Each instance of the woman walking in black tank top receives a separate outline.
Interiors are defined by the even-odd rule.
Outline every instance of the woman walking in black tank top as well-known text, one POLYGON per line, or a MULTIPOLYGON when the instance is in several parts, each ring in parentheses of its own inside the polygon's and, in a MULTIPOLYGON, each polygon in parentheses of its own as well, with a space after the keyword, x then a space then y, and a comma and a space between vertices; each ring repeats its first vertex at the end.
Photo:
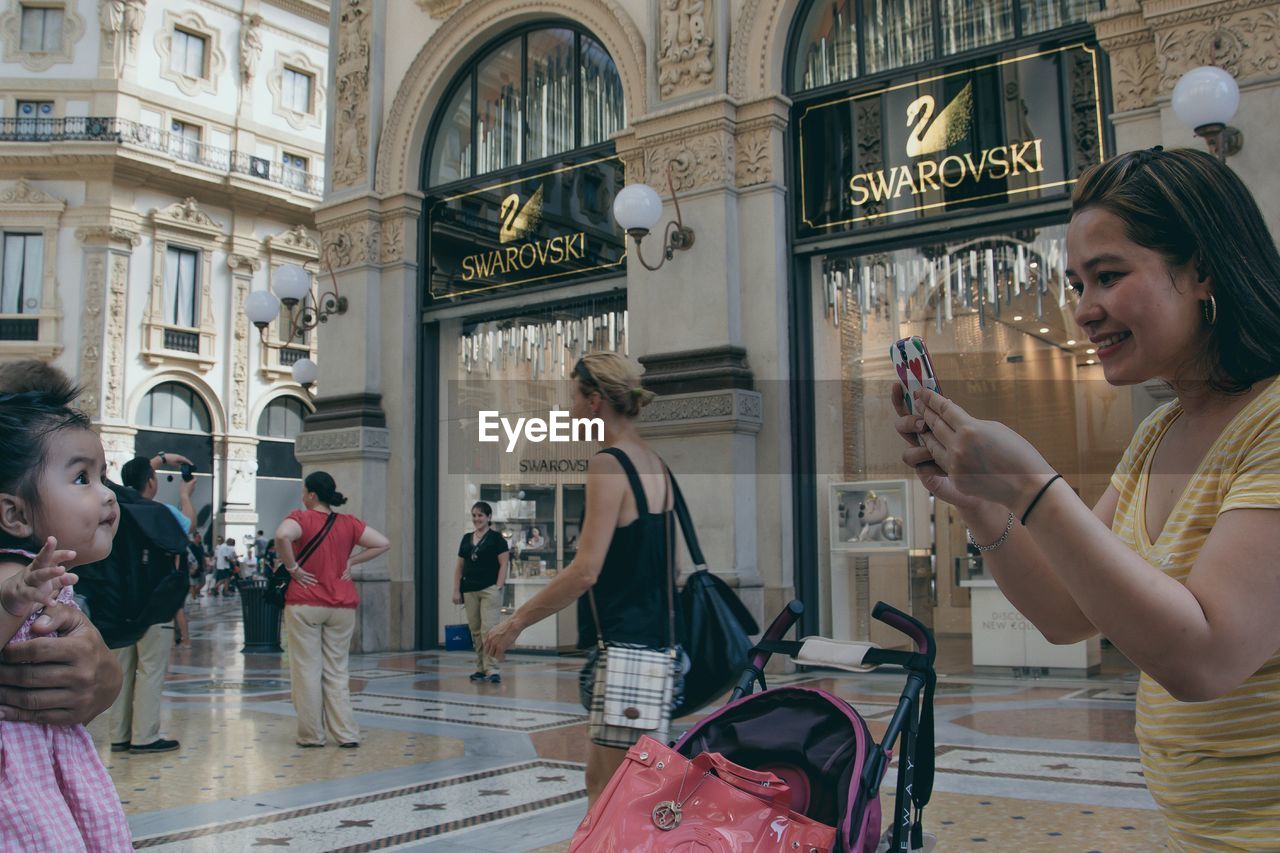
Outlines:
MULTIPOLYGON (((573 370, 571 417, 601 418, 604 425, 604 450, 588 463, 585 515, 575 558, 546 588, 485 636, 485 653, 500 658, 526 628, 579 601, 579 647, 590 648, 597 643, 596 625, 587 606, 580 601, 590 589, 595 595, 602 635, 611 642, 639 644, 654 648, 667 646, 671 640, 668 613, 671 592, 664 525, 670 523, 672 498, 663 460, 639 437, 635 421, 641 410, 654 396, 640 386, 640 371, 627 360, 614 353, 594 353, 581 358, 573 370)), ((590 743, 586 778, 589 804, 593 804, 625 756, 626 750, 590 743)))

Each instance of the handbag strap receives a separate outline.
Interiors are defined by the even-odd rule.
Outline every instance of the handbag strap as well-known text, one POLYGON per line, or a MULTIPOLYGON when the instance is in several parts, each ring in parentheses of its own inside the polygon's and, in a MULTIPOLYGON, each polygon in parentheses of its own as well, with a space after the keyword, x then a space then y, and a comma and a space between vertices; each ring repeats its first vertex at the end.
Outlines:
POLYGON ((685 542, 695 567, 705 568, 706 564, 691 517, 689 510, 675 477, 668 468, 667 472, 670 479, 673 495, 674 510, 682 531, 685 542))
MULTIPOLYGON (((667 572, 666 583, 668 602, 668 648, 674 649, 676 645, 675 618, 673 589, 675 580, 674 571, 673 527, 670 515, 662 511, 667 562, 667 572)), ((609 455, 616 459, 626 474, 636 502, 638 515, 642 517, 649 514, 647 501, 638 472, 626 453, 616 448, 606 448, 600 452, 609 455)), ((602 648, 605 643, 602 632, 602 626, 592 588, 587 593, 594 621, 596 625, 598 646, 602 648)), ((663 467, 672 489, 673 498, 679 492, 664 461, 663 467)))
POLYGON ((299 553, 296 559, 297 565, 300 566, 315 552, 322 543, 336 522, 337 513, 331 511, 323 526, 319 532, 314 536, 307 543, 299 553))

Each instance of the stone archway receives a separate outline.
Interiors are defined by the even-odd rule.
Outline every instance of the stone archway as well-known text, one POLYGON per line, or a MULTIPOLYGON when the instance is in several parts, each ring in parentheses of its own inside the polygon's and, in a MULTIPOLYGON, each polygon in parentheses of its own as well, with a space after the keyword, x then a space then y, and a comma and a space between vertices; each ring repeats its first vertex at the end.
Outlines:
POLYGON ((782 93, 784 89, 783 73, 792 21, 806 0, 745 0, 731 40, 729 63, 729 93, 732 98, 746 103, 782 93))
POLYGON ((384 126, 375 175, 375 188, 383 195, 420 190, 421 153, 436 104, 442 99, 454 76, 483 42, 514 26, 549 16, 567 17, 586 28, 604 46, 616 64, 623 87, 629 121, 647 111, 647 85, 644 43, 639 29, 624 10, 613 0, 517 0, 501 4, 478 3, 466 4, 427 40, 404 76, 384 126))

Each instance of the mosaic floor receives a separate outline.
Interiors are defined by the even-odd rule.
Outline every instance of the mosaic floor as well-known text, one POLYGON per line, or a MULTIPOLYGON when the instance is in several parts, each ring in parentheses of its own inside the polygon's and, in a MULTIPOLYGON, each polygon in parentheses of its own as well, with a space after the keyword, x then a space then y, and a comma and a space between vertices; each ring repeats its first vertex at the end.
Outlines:
MULTIPOLYGON (((286 660, 280 655, 243 655, 239 600, 207 599, 189 606, 193 647, 174 649, 165 695, 163 731, 182 742, 180 751, 150 756, 109 753, 104 717, 90 726, 121 797, 139 849, 171 851, 236 851, 275 848, 297 851, 563 851, 584 811, 585 716, 577 702, 577 660, 516 655, 504 669, 502 685, 471 683, 469 654, 433 652, 354 656, 351 664, 353 702, 364 737, 360 750, 296 748, 286 660)), ((1110 666, 1099 679, 1027 680, 973 675, 963 654, 947 648, 966 639, 944 639, 936 704, 937 778, 924 825, 938 836, 937 850, 1066 851, 1163 851, 1161 823, 1143 783, 1133 739, 1133 675, 1122 665, 1110 666)), ((901 685, 893 675, 806 674, 774 679, 822 687, 851 701, 880 735, 901 685)))

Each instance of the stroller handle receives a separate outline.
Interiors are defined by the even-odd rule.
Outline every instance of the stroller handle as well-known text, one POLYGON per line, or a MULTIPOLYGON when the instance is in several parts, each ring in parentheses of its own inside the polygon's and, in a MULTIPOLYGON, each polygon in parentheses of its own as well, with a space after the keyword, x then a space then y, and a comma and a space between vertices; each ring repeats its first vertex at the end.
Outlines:
POLYGON ((916 619, 884 602, 879 600, 872 610, 872 617, 902 632, 912 639, 918 652, 927 656, 931 664, 934 659, 936 652, 932 634, 925 625, 916 619))
MULTIPOLYGON (((804 612, 804 604, 800 601, 794 598, 775 618, 761 637, 762 640, 780 640, 791 628, 804 612)), ((751 662, 751 666, 758 670, 763 670, 772 653, 765 651, 757 651, 751 662)))

